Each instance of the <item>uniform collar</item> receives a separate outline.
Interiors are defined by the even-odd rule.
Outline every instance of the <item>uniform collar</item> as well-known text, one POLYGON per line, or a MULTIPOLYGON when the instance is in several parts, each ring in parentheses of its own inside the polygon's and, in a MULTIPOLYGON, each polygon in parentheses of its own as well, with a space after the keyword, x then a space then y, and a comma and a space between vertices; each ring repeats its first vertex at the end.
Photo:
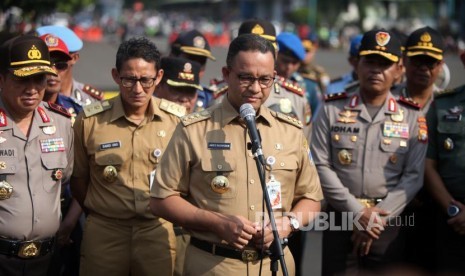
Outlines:
MULTIPOLYGON (((344 108, 346 110, 352 110, 360 112, 360 116, 368 121, 373 121, 367 110, 365 105, 362 100, 359 89, 357 92, 350 96, 344 108)), ((378 114, 374 119, 377 119, 380 113, 392 115, 400 113, 400 107, 397 102, 395 98, 389 90, 386 99, 378 114)))
MULTIPOLYGON (((120 95, 116 97, 110 100, 110 101, 112 105, 112 113, 110 118, 110 122, 112 122, 123 117, 126 117, 124 110, 123 103, 120 95)), ((148 109, 146 112, 148 115, 147 117, 152 119, 152 120, 156 117, 161 117, 162 112, 161 111, 157 105, 158 101, 153 97, 151 97, 149 102, 148 109)))
MULTIPOLYGON (((231 122, 236 119, 238 120, 240 119, 240 115, 236 109, 232 106, 227 97, 226 96, 220 104, 220 108, 217 109, 221 112, 221 126, 223 127, 230 123, 231 122)), ((271 126, 271 121, 272 123, 273 117, 269 109, 263 106, 261 106, 258 111, 258 115, 256 117, 256 121, 259 122, 263 123, 269 126, 271 126)))

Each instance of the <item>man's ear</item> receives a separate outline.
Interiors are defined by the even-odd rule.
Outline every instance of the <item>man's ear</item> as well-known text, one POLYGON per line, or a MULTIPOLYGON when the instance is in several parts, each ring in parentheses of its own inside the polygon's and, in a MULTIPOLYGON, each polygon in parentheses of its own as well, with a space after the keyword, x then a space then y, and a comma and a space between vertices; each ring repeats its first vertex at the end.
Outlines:
POLYGON ((112 68, 111 72, 113 80, 114 80, 119 86, 121 82, 120 78, 119 73, 116 68, 112 68))
POLYGON ((222 69, 223 79, 227 82, 228 82, 230 71, 228 67, 226 66, 222 67, 222 69))

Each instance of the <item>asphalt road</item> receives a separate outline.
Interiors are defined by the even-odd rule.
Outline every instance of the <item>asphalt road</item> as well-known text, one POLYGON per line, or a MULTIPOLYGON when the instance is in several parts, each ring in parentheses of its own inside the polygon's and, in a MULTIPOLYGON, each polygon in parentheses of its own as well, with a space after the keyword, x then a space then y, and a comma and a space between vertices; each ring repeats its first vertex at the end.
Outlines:
MULTIPOLYGON (((92 85, 102 90, 118 90, 111 76, 111 70, 115 65, 116 52, 120 42, 112 42, 108 41, 99 43, 85 43, 83 48, 80 54, 81 58, 75 69, 75 76, 78 80, 92 85)), ((349 71, 350 68, 346 60, 347 56, 347 52, 340 50, 319 50, 316 56, 316 63, 324 67, 333 79, 349 71)), ((225 62, 227 52, 226 48, 213 47, 212 51, 217 60, 215 61, 208 60, 205 76, 201 82, 206 86, 211 78, 221 78, 221 68, 225 62)), ((456 55, 450 54, 445 57, 446 62, 450 69, 451 79, 449 86, 451 88, 464 84, 465 69, 456 55)), ((159 48, 162 54, 169 54, 169 48, 166 39, 162 38, 152 39, 159 48)))

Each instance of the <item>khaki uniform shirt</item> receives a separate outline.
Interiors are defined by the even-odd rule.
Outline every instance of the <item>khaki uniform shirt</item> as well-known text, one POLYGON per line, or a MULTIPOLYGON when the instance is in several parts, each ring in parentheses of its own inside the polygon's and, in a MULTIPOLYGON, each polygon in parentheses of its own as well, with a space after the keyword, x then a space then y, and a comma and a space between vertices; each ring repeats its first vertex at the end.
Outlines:
POLYGON ((465 199, 465 111, 465 86, 461 86, 453 90, 444 92, 437 96, 428 113, 427 118, 429 133, 429 141, 427 154, 427 158, 437 161, 437 169, 447 189, 453 197, 459 200, 465 199))
POLYGON ((26 240, 33 240, 53 237, 58 229, 60 222, 60 201, 61 183, 70 178, 73 167, 73 134, 70 119, 52 110, 47 103, 42 102, 34 112, 29 137, 26 137, 11 118, 11 117, 0 98, 0 177, 12 186, 11 198, 0 200, 0 236, 11 239, 26 240))
MULTIPOLYGON (((262 211, 262 190, 255 161, 251 152, 246 147, 250 140, 247 130, 238 113, 226 98, 224 101, 201 112, 185 116, 178 126, 159 166, 151 192, 151 197, 164 198, 174 195, 182 195, 191 203, 199 208, 230 215, 240 215, 252 221, 258 222, 262 211), (214 184, 218 176, 226 177, 228 180, 224 190, 214 184)), ((266 174, 266 181, 270 181, 270 174, 280 183, 280 197, 282 206, 274 210, 277 217, 282 216, 282 212, 289 212, 293 204, 304 197, 318 201, 323 198, 316 169, 310 162, 307 141, 300 129, 301 123, 283 114, 277 113, 263 106, 259 110, 256 121, 262 140, 263 151, 268 163, 273 164, 266 174)), ((193 237, 215 243, 225 242, 211 232, 191 231, 193 237)))
POLYGON ((100 113, 86 117, 83 111, 79 114, 74 125, 76 154, 73 177, 89 180, 88 190, 84 204, 91 212, 105 217, 119 219, 142 218, 154 218, 149 209, 149 185, 152 171, 156 169, 158 163, 179 120, 178 116, 174 115, 179 105, 152 97, 148 109, 146 119, 139 125, 132 123, 125 115, 121 98, 118 96, 110 100, 84 107, 85 112, 98 109, 100 113))
POLYGON ((349 96, 341 97, 327 101, 324 107, 320 111, 319 118, 314 124, 311 150, 318 171, 325 196, 330 205, 340 211, 360 212, 364 207, 356 198, 385 198, 376 206, 391 212, 391 216, 398 215, 419 190, 423 184, 424 161, 427 139, 426 123, 420 112, 409 104, 399 103, 390 92, 384 104, 373 119, 369 114, 358 91, 349 96))

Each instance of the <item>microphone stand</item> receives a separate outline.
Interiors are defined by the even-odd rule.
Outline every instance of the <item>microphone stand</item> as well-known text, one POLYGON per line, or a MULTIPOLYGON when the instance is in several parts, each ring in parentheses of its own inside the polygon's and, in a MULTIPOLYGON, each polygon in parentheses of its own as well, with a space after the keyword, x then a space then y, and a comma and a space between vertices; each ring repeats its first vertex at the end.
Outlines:
POLYGON ((252 147, 252 151, 256 164, 262 188, 266 206, 267 212, 270 219, 271 226, 274 239, 270 247, 270 253, 271 251, 270 260, 270 270, 273 276, 277 275, 278 267, 278 258, 281 265, 283 272, 283 276, 288 276, 287 266, 285 262, 282 243, 281 243, 277 229, 273 211, 271 206, 271 202, 267 191, 265 177, 265 169, 264 171, 265 162, 263 154, 261 153, 261 149, 259 149, 252 147))

